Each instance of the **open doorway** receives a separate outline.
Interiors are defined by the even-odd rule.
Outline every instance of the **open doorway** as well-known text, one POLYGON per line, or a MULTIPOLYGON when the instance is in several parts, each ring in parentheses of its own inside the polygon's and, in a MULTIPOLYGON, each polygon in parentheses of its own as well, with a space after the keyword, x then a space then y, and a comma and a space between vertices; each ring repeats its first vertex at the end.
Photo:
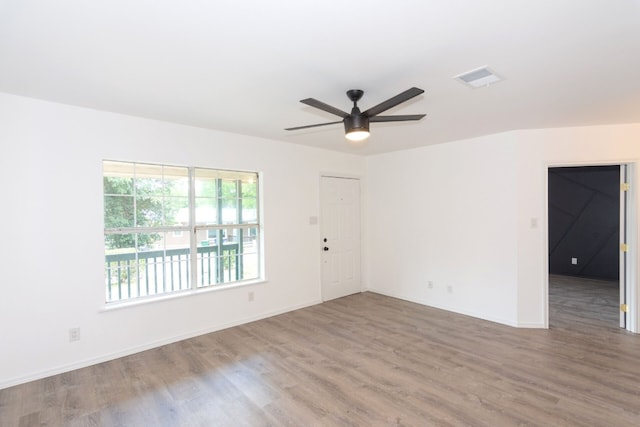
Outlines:
POLYGON ((549 280, 549 327, 569 327, 578 325, 606 328, 625 327, 625 317, 620 315, 620 301, 624 299, 624 254, 620 251, 621 233, 624 237, 624 202, 621 198, 621 174, 625 175, 625 167, 620 165, 604 166, 556 167, 548 168, 549 280))

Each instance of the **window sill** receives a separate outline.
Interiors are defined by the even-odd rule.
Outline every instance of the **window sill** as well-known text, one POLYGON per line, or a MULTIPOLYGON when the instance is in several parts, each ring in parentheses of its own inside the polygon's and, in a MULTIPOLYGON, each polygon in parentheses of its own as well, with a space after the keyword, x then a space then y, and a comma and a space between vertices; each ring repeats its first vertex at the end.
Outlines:
POLYGON ((157 295, 146 297, 141 297, 130 300, 108 302, 97 311, 101 312, 109 312, 127 308, 134 307, 163 302, 205 294, 209 293, 262 284, 267 283, 267 279, 257 279, 221 285, 214 285, 192 290, 179 291, 166 294, 157 295))

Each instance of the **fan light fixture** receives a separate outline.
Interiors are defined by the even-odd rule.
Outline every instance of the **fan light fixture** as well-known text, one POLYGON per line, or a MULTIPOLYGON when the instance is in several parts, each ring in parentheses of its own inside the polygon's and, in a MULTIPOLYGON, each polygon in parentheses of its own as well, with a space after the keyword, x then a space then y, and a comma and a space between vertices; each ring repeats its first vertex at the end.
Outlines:
POLYGON ((358 107, 355 105, 352 111, 352 115, 344 119, 345 133, 346 139, 353 142, 360 142, 366 140, 369 136, 369 118, 361 114, 358 107))
POLYGON ((369 136, 370 135, 368 131, 362 130, 354 130, 350 132, 347 132, 345 136, 349 141, 356 142, 360 142, 366 140, 369 136))

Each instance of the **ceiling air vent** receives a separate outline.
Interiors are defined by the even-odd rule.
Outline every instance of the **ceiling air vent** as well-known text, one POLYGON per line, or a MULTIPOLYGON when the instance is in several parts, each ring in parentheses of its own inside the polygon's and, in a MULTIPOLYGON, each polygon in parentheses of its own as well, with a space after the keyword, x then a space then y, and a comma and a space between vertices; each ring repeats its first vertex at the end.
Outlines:
POLYGON ((472 88, 478 88, 490 85, 499 82, 503 80, 503 78, 494 73, 492 70, 485 66, 480 68, 469 71, 458 75, 453 78, 468 86, 472 88))

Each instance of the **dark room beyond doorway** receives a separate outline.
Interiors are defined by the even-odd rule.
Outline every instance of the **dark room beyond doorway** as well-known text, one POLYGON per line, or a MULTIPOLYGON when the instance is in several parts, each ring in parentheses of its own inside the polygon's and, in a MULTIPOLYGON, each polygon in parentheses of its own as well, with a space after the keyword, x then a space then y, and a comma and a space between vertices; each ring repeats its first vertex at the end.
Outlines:
POLYGON ((587 167, 558 167, 549 169, 549 273, 552 274, 613 280, 619 280, 619 232, 620 210, 620 166, 589 166, 587 167))

